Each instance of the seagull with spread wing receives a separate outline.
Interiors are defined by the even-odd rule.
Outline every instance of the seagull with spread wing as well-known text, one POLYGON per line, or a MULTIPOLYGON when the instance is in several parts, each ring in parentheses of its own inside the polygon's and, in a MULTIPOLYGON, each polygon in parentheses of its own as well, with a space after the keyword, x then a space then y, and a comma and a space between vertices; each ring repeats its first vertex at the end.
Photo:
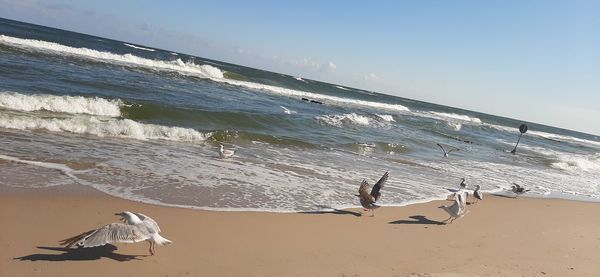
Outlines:
POLYGON ((164 245, 172 243, 171 241, 163 237, 159 234, 161 231, 157 223, 152 218, 140 213, 134 213, 127 211, 114 214, 121 216, 124 223, 111 223, 100 228, 88 231, 76 236, 62 240, 59 244, 64 245, 68 248, 76 245, 84 248, 101 246, 106 244, 121 243, 133 243, 143 241, 148 241, 150 245, 149 251, 151 255, 155 255, 155 244, 164 245))
POLYGON ((366 180, 363 180, 360 186, 358 196, 360 200, 361 206, 367 210, 372 210, 372 216, 374 216, 374 209, 380 207, 374 203, 379 199, 381 195, 380 191, 383 187, 389 176, 388 172, 386 172, 373 187, 370 193, 368 191, 370 186, 366 180))
POLYGON ((436 143, 442 150, 444 154, 444 157, 448 157, 449 155, 452 151, 457 151, 461 149, 455 147, 449 146, 452 147, 452 148, 447 151, 446 150, 441 144, 437 143, 436 143))
POLYGON ((516 183, 513 183, 513 186, 511 187, 512 193, 513 191, 516 195, 515 198, 516 198, 520 195, 525 193, 529 191, 529 189, 525 189, 525 188, 516 183))
POLYGON ((449 218, 443 221, 443 223, 447 223, 449 221, 450 224, 456 219, 461 217, 465 215, 466 210, 466 206, 464 206, 465 199, 464 201, 463 199, 463 195, 458 193, 454 195, 454 201, 453 205, 449 206, 444 205, 437 208, 440 208, 447 212, 450 216, 449 218))

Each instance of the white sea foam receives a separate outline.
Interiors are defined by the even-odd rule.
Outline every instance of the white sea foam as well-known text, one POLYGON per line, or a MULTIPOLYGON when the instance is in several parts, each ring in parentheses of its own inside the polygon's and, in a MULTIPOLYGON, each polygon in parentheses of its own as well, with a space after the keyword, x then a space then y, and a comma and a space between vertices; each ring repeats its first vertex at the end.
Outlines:
POLYGON ((577 171, 582 170, 588 172, 600 172, 600 153, 597 153, 593 155, 584 155, 566 154, 562 154, 558 155, 558 161, 551 164, 553 167, 565 170, 572 171, 577 171))
POLYGON ((183 141, 203 141, 212 134, 206 133, 199 132, 193 129, 177 127, 171 127, 152 124, 144 124, 128 119, 116 119, 114 118, 104 119, 93 116, 85 116, 81 115, 68 118, 46 118, 24 115, 18 115, 0 114, 0 128, 4 128, 24 130, 46 130, 54 132, 67 132, 71 133, 95 135, 101 137, 116 137, 129 138, 141 140, 160 140, 183 141))
POLYGON ((385 121, 390 122, 395 122, 395 120, 393 116, 392 115, 382 114, 378 114, 376 115, 385 121))
POLYGON ((27 95, 14 92, 6 92, 0 92, 0 108, 21 111, 38 111, 42 110, 54 112, 77 114, 84 114, 104 116, 117 117, 121 116, 120 107, 124 104, 119 100, 111 100, 95 97, 71 96, 59 96, 43 94, 31 95, 27 95))
POLYGON ((348 88, 336 85, 334 86, 337 88, 343 90, 349 91, 351 89, 348 88))
POLYGON ((461 123, 451 122, 446 122, 447 126, 448 126, 454 130, 456 131, 460 131, 462 126, 462 124, 461 123))
POLYGON ((367 126, 371 123, 367 116, 359 115, 355 113, 348 113, 350 114, 332 115, 322 115, 316 117, 317 121, 324 124, 338 127, 342 127, 345 125, 356 125, 367 126))
POLYGON ((122 55, 85 48, 77 48, 63 45, 56 43, 38 40, 17 38, 3 35, 0 35, 0 43, 3 44, 25 49, 33 49, 33 50, 87 58, 93 60, 130 66, 142 67, 157 70, 172 71, 188 75, 192 75, 207 78, 223 78, 223 72, 214 66, 206 65, 199 65, 192 63, 183 62, 180 58, 174 61, 167 61, 155 60, 143 58, 129 54, 122 55))
POLYGON ((289 109, 283 106, 279 106, 284 110, 284 113, 289 114, 295 114, 298 112, 289 109))
POLYGON ((130 44, 126 43, 124 43, 124 45, 132 48, 148 51, 153 52, 155 51, 155 49, 147 48, 143 47, 130 44))
POLYGON ((300 77, 292 77, 295 79, 302 82, 307 82, 305 80, 300 77))
POLYGON ((452 113, 432 112, 429 113, 437 117, 445 120, 449 119, 453 120, 457 120, 474 123, 481 124, 482 122, 479 118, 475 117, 471 117, 466 115, 463 115, 452 113))

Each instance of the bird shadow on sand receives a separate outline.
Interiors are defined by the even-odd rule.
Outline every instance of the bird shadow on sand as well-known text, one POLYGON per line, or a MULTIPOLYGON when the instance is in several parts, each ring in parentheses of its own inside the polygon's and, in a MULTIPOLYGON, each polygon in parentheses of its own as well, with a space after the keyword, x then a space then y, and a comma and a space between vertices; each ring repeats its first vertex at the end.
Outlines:
POLYGON ((413 224, 432 225, 445 225, 444 223, 439 221, 431 220, 422 215, 415 215, 408 217, 412 220, 398 220, 390 222, 388 223, 391 224, 413 224))
POLYGON ((516 196, 514 196, 502 194, 492 194, 493 196, 506 198, 515 199, 518 197, 516 196))
POLYGON ((106 258, 121 262, 133 260, 138 260, 138 257, 146 256, 148 255, 126 255, 115 253, 114 252, 118 247, 108 244, 100 247, 84 248, 75 248, 53 247, 39 246, 36 248, 46 250, 59 251, 64 253, 50 254, 35 254, 14 258, 15 260, 28 261, 84 261, 97 260, 102 258, 106 258))
POLYGON ((350 215, 358 217, 362 216, 362 214, 358 212, 343 210, 337 209, 327 206, 317 206, 317 208, 322 209, 328 209, 326 210, 308 211, 300 212, 298 213, 305 214, 327 214, 346 215, 350 215))

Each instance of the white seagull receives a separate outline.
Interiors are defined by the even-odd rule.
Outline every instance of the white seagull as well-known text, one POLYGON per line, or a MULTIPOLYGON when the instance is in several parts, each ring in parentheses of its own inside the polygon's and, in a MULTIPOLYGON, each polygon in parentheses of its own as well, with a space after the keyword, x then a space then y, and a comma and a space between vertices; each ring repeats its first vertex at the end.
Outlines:
POLYGON ((455 219, 462 217, 465 213, 465 207, 463 204, 462 194, 458 193, 454 195, 454 202, 455 203, 450 206, 448 206, 444 205, 439 207, 440 208, 447 212, 450 216, 449 218, 441 222, 446 223, 447 223, 449 219, 451 221, 448 223, 452 223, 455 219))
POLYGON ((529 191, 529 189, 525 189, 525 188, 516 183, 513 183, 513 186, 511 188, 513 193, 514 192, 516 194, 515 198, 516 198, 520 195, 525 193, 529 191))
POLYGON ((369 186, 368 182, 365 180, 363 180, 359 188, 359 194, 355 196, 359 197, 362 207, 366 210, 372 210, 372 216, 374 216, 374 209, 380 207, 374 203, 379 199, 381 195, 380 190, 384 185, 388 178, 389 175, 387 171, 373 187, 370 193, 368 192, 369 186))
POLYGON ((165 245, 173 242, 163 237, 159 234, 161 231, 157 223, 152 218, 140 213, 134 213, 127 211, 114 214, 121 216, 124 223, 111 223, 100 228, 88 231, 76 236, 59 241, 61 245, 65 245, 68 248, 75 245, 86 248, 101 246, 106 244, 119 243, 133 243, 143 241, 148 241, 150 245, 149 251, 151 255, 155 255, 155 244, 165 245))
POLYGON ((451 147, 453 148, 451 150, 450 148, 447 152, 445 149, 441 144, 437 143, 437 147, 438 145, 442 150, 444 153, 444 157, 448 157, 448 155, 453 151, 457 151, 461 149, 450 146, 451 147))
POLYGON ((476 188, 473 193, 474 194, 475 202, 476 204, 477 200, 482 200, 483 196, 482 192, 480 190, 480 185, 476 184, 478 185, 475 185, 476 188))
POLYGON ((230 150, 224 149, 224 147, 221 143, 219 150, 219 157, 223 159, 228 158, 234 155, 234 150, 230 150))

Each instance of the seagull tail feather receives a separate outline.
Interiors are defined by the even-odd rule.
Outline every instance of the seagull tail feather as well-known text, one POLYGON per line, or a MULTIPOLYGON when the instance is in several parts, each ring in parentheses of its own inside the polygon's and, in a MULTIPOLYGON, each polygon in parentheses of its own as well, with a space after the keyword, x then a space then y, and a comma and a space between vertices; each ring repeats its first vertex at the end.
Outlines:
POLYGON ((160 245, 172 244, 171 243, 173 242, 163 237, 158 234, 156 234, 156 236, 154 238, 155 242, 160 245))
POLYGON ((85 238, 97 230, 91 230, 75 236, 59 241, 60 245, 65 245, 66 248, 69 248, 76 244, 80 241, 85 238))

